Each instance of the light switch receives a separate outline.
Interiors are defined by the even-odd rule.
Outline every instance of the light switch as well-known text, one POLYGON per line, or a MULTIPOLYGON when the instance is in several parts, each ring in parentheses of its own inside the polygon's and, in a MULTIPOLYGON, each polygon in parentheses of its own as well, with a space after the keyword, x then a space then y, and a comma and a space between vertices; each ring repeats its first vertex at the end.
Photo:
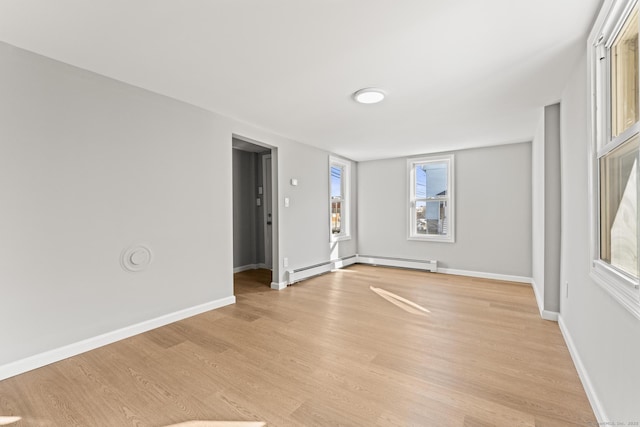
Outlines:
POLYGON ((284 205, 285 207, 289 207, 290 203, 290 201, 288 197, 285 197, 284 200, 284 205))
POLYGON ((256 204, 257 206, 261 206, 261 199, 259 198, 256 199, 256 204))
POLYGON ((258 188, 258 194, 261 195, 263 194, 263 188, 264 187, 260 186, 258 188))
POLYGON ((292 178, 291 181, 290 180, 292 186, 297 186, 298 184, 298 180, 294 178, 292 178))

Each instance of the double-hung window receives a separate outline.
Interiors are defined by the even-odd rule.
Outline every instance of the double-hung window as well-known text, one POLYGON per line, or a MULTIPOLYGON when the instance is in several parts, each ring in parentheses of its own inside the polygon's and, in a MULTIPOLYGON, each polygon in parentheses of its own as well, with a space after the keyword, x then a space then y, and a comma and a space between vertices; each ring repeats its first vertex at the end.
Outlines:
POLYGON ((330 217, 330 234, 332 242, 333 241, 350 239, 349 220, 349 215, 350 203, 349 199, 350 187, 350 162, 334 157, 330 157, 329 162, 330 217))
POLYGON ((592 114, 592 146, 593 160, 591 166, 593 219, 592 230, 592 276, 624 306, 640 318, 639 264, 638 211, 638 194, 640 178, 640 149, 639 91, 638 1, 621 0, 615 2, 592 36, 591 68, 593 97, 592 114))
POLYGON ((407 165, 409 177, 409 227, 408 240, 426 240, 446 242, 454 242, 454 155, 443 155, 409 159, 407 165))

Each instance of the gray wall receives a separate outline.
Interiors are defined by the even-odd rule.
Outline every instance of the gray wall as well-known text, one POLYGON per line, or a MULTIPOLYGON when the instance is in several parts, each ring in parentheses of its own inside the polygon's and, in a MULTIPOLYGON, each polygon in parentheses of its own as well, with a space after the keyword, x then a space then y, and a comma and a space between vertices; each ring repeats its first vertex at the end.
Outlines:
POLYGON ((559 309, 560 289, 560 249, 561 195, 560 108, 560 103, 544 107, 538 128, 532 144, 533 200, 533 244, 532 248, 533 280, 539 304, 543 310, 557 313, 559 309))
MULTIPOLYGON (((233 267, 241 267, 258 263, 257 244, 257 209, 256 203, 257 193, 257 164, 258 154, 234 149, 233 156, 233 267)), ((264 249, 262 253, 264 257, 264 249)))
POLYGON ((544 226, 545 251, 544 258, 544 304, 545 310, 559 312, 560 274, 560 251, 561 241, 560 237, 561 197, 560 179, 561 173, 560 132, 560 104, 554 104, 544 108, 545 119, 544 123, 545 131, 544 168, 544 186, 545 207, 544 226))
POLYGON ((440 243, 407 240, 408 220, 408 184, 406 158, 402 158, 358 163, 358 193, 359 225, 358 253, 366 255, 438 260, 441 267, 471 271, 531 277, 531 143, 522 143, 455 152, 456 243, 440 243))
POLYGON ((233 296, 233 251, 232 138, 236 135, 273 146, 278 221, 274 223, 274 233, 281 233, 274 256, 275 277, 280 281, 286 280, 281 258, 288 255, 291 269, 330 260, 328 189, 328 153, 159 95, 7 45, 0 42, 0 196, 0 283, 3 305, 0 315, 0 324, 13 326, 0 329, 0 343, 5 343, 0 354, 0 370, 6 364, 191 307, 233 296), (118 265, 122 250, 135 242, 147 244, 155 257, 147 272, 127 273, 118 265), (283 208, 283 195, 291 197, 291 208, 283 208), (290 178, 297 177, 301 185, 292 188, 288 183, 290 178))
POLYGON ((3 305, 0 314, 0 343, 0 365, 163 315, 232 295, 231 214, 231 132, 215 130, 215 117, 204 110, 164 97, 0 43, 0 192, 3 201, 0 211, 0 282, 3 305), (122 250, 136 243, 147 244, 155 258, 146 272, 124 272, 119 263, 122 250))
POLYGON ((640 322, 590 278, 590 241, 588 161, 589 136, 587 132, 588 102, 587 93, 587 61, 584 55, 569 79, 561 100, 562 180, 561 251, 561 322, 564 326, 593 387, 598 406, 602 409, 606 421, 627 422, 640 420, 640 366, 637 361, 640 350, 640 322))

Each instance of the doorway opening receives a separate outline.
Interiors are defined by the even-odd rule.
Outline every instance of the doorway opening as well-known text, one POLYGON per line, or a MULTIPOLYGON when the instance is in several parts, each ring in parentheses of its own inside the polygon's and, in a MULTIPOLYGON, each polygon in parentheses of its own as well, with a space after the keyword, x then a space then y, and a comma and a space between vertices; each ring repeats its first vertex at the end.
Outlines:
POLYGON ((269 289, 272 282, 277 282, 278 273, 274 267, 274 260, 277 260, 277 213, 274 205, 276 184, 276 166, 277 150, 266 145, 234 135, 232 140, 233 200, 233 252, 234 294, 241 293, 263 291, 269 289))

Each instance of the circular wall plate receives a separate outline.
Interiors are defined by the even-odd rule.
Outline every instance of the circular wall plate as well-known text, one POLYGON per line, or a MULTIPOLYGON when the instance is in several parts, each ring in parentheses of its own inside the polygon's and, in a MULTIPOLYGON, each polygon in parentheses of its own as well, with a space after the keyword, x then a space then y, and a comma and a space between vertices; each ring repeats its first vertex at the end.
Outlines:
POLYGON ((146 269, 152 260, 152 253, 150 249, 142 245, 136 245, 125 249, 121 255, 121 266, 127 271, 134 272, 138 272, 146 269))

